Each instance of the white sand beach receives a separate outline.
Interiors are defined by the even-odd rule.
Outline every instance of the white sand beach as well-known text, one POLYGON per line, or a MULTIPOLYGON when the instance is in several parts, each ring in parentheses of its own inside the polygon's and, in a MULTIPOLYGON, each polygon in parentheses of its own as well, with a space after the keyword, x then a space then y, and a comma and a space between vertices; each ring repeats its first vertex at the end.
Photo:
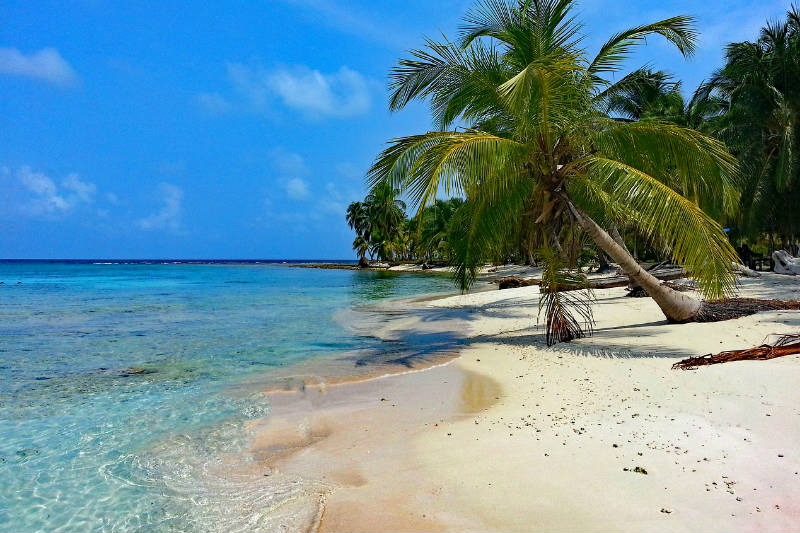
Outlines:
MULTIPOLYGON (((456 296, 418 303, 413 318, 398 326, 422 331, 437 327, 460 328, 467 340, 459 358, 435 368, 361 383, 320 389, 311 387, 275 410, 275 415, 260 425, 255 450, 291 441, 293 447, 270 464, 275 470, 321 481, 320 511, 313 527, 323 530, 369 530, 698 531, 792 531, 800 528, 800 356, 722 364, 691 371, 673 371, 670 365, 684 357, 759 345, 768 334, 798 331, 800 312, 790 311, 767 312, 721 323, 668 325, 651 298, 624 298, 624 288, 596 291, 594 336, 547 349, 536 323, 538 290, 537 286, 456 296)), ((798 299, 800 279, 766 273, 759 279, 742 279, 742 296, 798 299)))

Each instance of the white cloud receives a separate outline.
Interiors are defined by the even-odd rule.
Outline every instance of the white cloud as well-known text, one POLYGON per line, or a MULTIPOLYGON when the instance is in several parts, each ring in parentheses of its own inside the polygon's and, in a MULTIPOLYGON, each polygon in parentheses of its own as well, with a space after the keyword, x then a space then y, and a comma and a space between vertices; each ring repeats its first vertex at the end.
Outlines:
MULTIPOLYGON (((283 184, 284 189, 288 198, 295 200, 302 200, 308 197, 309 193, 309 187, 308 182, 304 178, 311 175, 311 171, 306 164, 304 158, 297 153, 291 152, 279 147, 273 150, 270 155, 271 163, 283 184)), ((268 197, 267 201, 271 201, 268 197)))
POLYGON ((202 93, 197 96, 197 103, 207 111, 213 114, 221 114, 230 110, 232 106, 230 102, 223 96, 217 93, 202 93))
POLYGON ((286 192, 288 197, 292 199, 299 200, 305 199, 309 195, 308 183, 302 179, 298 178, 292 178, 287 181, 286 186, 286 192))
POLYGON ((157 230, 164 229, 176 232, 180 230, 181 219, 182 211, 183 191, 180 187, 167 183, 162 183, 158 185, 157 192, 162 206, 158 211, 144 218, 138 220, 137 224, 141 229, 148 230, 157 230))
POLYGON ((67 190, 72 192, 78 201, 89 203, 93 201, 97 188, 95 184, 93 183, 81 181, 77 173, 70 173, 62 182, 62 187, 67 190))
POLYGON ((68 62, 62 58, 58 50, 51 48, 45 48, 34 53, 27 55, 16 48, 6 47, 0 47, 0 73, 4 74, 34 78, 40 79, 57 85, 66 86, 73 85, 78 82, 78 76, 68 62))
POLYGON ((55 181, 42 172, 37 172, 28 166, 22 166, 16 174, 18 181, 22 188, 23 192, 18 208, 22 214, 31 216, 60 214, 71 210, 79 205, 92 203, 97 189, 95 184, 81 180, 77 174, 73 173, 68 175, 62 182, 60 188, 56 185, 55 181))
POLYGON ((337 73, 326 75, 306 67, 299 67, 292 69, 282 69, 274 71, 269 78, 269 85, 281 98, 285 105, 310 115, 346 117, 363 114, 369 109, 371 100, 367 83, 363 76, 355 71, 343 66, 337 73))
POLYGON ((228 64, 228 75, 236 91, 244 97, 252 110, 265 111, 269 109, 272 102, 277 100, 287 107, 301 112, 305 117, 315 119, 330 117, 349 117, 363 114, 370 109, 372 97, 371 83, 360 73, 345 66, 335 72, 327 74, 304 66, 280 67, 270 70, 259 67, 251 67, 238 63, 228 64))

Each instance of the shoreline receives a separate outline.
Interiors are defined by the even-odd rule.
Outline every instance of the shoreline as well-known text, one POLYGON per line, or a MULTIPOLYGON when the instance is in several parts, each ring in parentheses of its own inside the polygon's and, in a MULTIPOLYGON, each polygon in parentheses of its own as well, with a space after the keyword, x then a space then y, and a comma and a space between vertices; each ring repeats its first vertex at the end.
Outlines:
MULTIPOLYGON (((310 387, 292 394, 270 395, 276 411, 254 427, 252 454, 265 458, 264 450, 293 443, 270 467, 323 484, 315 521, 307 525, 321 531, 360 530, 607 530, 709 531, 795 530, 800 518, 800 457, 797 451, 800 394, 794 385, 800 377, 800 357, 791 356, 769 361, 743 361, 688 371, 671 371, 671 364, 684 356, 759 345, 766 334, 795 331, 800 324, 800 312, 768 312, 721 323, 668 325, 650 298, 625 298, 623 288, 597 291, 595 336, 546 349, 535 326, 537 286, 409 302, 416 310, 405 322, 386 326, 411 331, 435 322, 438 327, 456 328, 466 337, 459 356, 433 368, 331 387, 310 387), (464 409, 472 401, 477 409, 464 409)), ((742 280, 742 296, 797 299, 800 281, 768 273, 763 278, 742 280)))

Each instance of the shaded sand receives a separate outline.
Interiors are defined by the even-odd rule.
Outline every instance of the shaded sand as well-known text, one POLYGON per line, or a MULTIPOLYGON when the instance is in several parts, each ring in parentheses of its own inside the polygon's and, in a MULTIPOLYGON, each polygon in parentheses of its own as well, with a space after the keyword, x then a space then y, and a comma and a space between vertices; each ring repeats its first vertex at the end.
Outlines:
MULTIPOLYGON (((538 286, 418 302, 410 317, 391 327, 425 334, 439 327, 456 328, 466 341, 460 358, 426 371, 326 389, 307 388, 303 393, 275 396, 275 414, 259 427, 253 449, 276 470, 322 483, 314 528, 334 531, 365 530, 704 531, 797 531, 800 523, 800 357, 730 363, 688 371, 671 371, 672 363, 687 356, 757 345, 770 333, 800 332, 800 311, 775 311, 720 323, 668 325, 651 298, 624 298, 624 288, 597 291, 595 336, 548 349, 536 324, 538 286)), ((766 274, 760 279, 743 279, 741 296, 800 299, 800 279, 766 274)))

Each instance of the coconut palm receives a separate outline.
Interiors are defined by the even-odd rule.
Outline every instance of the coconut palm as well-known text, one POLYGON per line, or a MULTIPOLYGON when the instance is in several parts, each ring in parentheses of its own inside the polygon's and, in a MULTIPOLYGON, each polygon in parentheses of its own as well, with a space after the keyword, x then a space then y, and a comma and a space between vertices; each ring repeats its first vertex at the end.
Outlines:
POLYGON ((667 121, 701 131, 711 121, 722 114, 727 108, 727 101, 715 93, 707 83, 702 83, 688 102, 684 99, 681 89, 681 82, 676 80, 667 72, 642 68, 630 73, 601 94, 596 100, 604 103, 604 112, 629 120, 642 120, 653 119, 667 121))
MULTIPOLYGON (((698 318, 703 307, 700 301, 662 285, 600 226, 623 221, 665 250, 695 278, 706 298, 720 298, 736 289, 731 263, 737 257, 719 225, 697 206, 664 183, 678 176, 706 195, 721 198, 729 205, 737 201, 732 179, 736 164, 723 144, 696 131, 659 121, 624 122, 613 119, 597 109, 611 85, 603 76, 619 71, 632 49, 650 35, 660 35, 686 55, 692 54, 696 35, 690 17, 680 16, 626 30, 611 37, 591 60, 580 46, 580 27, 570 13, 575 0, 485 0, 466 15, 458 43, 431 40, 398 63, 391 73, 391 110, 399 110, 414 99, 428 100, 439 130, 395 139, 377 158, 368 175, 372 188, 389 186, 404 191, 417 207, 428 205, 440 194, 462 195, 468 200, 459 212, 460 237, 451 243, 454 272, 463 289, 467 288, 496 242, 527 218, 542 227, 550 250, 560 252, 562 232, 579 228, 653 297, 669 320, 681 323, 698 318)), ((558 331, 557 340, 567 340, 585 333, 576 320, 563 328, 548 319, 548 331, 558 331)))
POLYGON ((368 206, 362 202, 352 202, 348 207, 346 213, 346 220, 350 228, 356 232, 356 237, 353 243, 353 248, 359 256, 359 265, 363 265, 367 264, 365 255, 369 252, 370 246, 371 223, 370 223, 368 206))
POLYGON ((743 198, 744 223, 750 233, 781 231, 786 235, 800 230, 800 219, 796 207, 800 198, 800 140, 800 31, 800 11, 792 6, 784 21, 770 23, 765 26, 756 42, 731 43, 726 49, 726 64, 710 81, 707 88, 727 100, 729 110, 715 125, 717 134, 729 144, 742 163, 744 177, 743 198))
MULTIPOLYGON (((602 93, 596 100, 604 111, 617 117, 621 120, 637 121, 650 120, 665 121, 698 130, 709 129, 709 125, 727 109, 727 103, 724 98, 714 93, 706 83, 701 84, 688 102, 684 100, 681 90, 681 83, 665 72, 642 68, 631 73, 602 93)), ((674 176, 674 180, 664 181, 678 192, 696 203, 719 220, 724 215, 733 216, 738 209, 737 205, 719 203, 720 195, 703 196, 702 192, 693 187, 694 183, 681 180, 679 176, 674 176)))

